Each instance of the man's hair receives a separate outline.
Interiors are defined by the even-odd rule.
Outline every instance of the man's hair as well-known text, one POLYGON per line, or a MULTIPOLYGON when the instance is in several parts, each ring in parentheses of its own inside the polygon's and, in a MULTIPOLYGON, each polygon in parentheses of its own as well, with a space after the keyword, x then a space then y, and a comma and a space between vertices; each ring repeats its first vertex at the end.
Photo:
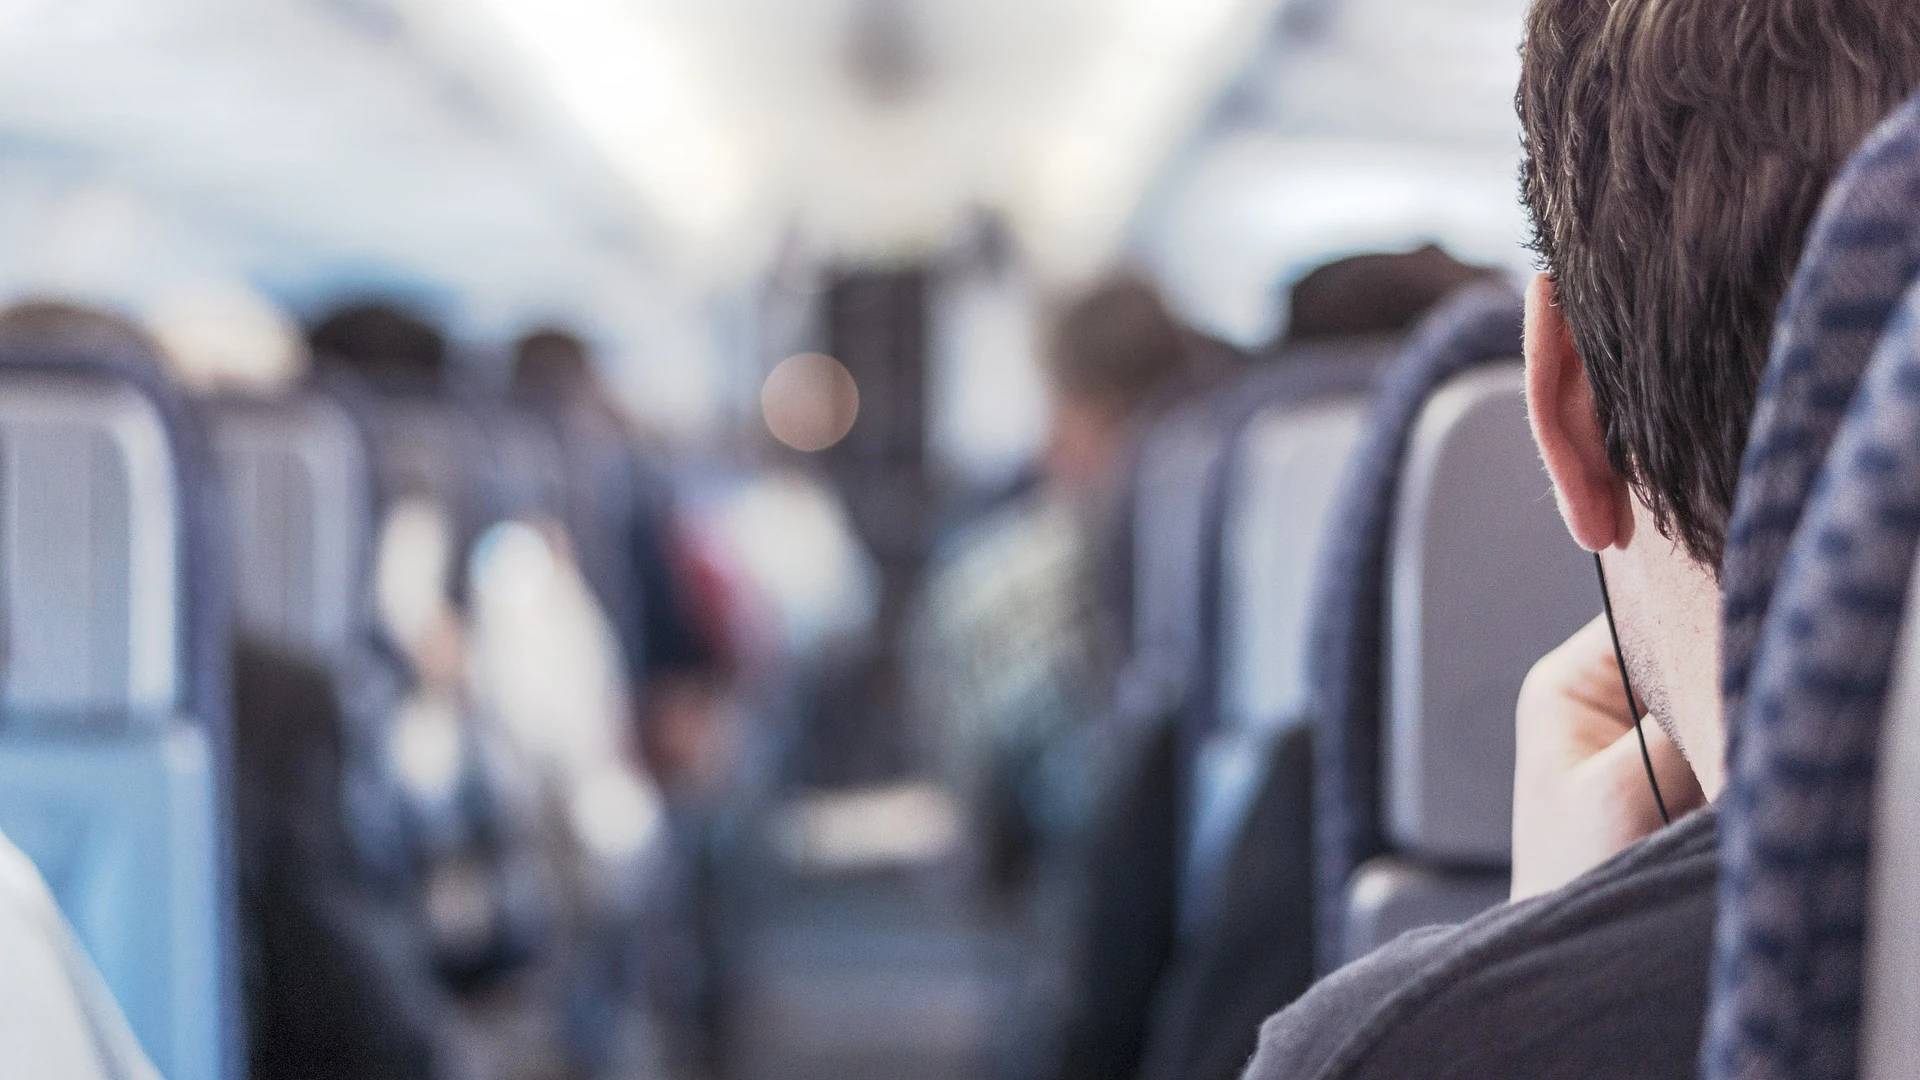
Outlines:
POLYGON ((1189 374, 1193 361, 1182 331, 1154 288, 1137 277, 1122 275, 1107 280, 1065 308, 1054 323, 1046 355, 1047 375, 1058 389, 1076 397, 1106 401, 1130 410, 1167 381, 1189 374))
POLYGON ((1517 103, 1526 147, 1520 179, 1543 269, 1551 275, 1594 395, 1611 464, 1646 500, 1661 531, 1708 567, 1719 567, 1740 463, 1776 312, 1800 257, 1807 230, 1834 175, 1867 134, 1920 84, 1920 4, 1912 0, 1535 0, 1529 18, 1517 103))

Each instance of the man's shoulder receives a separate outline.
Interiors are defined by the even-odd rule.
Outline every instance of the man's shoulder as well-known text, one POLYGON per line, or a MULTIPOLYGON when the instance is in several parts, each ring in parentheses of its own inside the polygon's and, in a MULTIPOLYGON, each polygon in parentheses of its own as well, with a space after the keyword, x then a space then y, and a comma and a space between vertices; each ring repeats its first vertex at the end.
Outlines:
POLYGON ((1412 932, 1321 981, 1300 1002, 1266 1022, 1248 1080, 1342 1080, 1419 1074, 1436 1078, 1691 1075, 1704 1009, 1716 881, 1716 820, 1708 810, 1648 840, 1557 892, 1493 910, 1461 926, 1412 932))

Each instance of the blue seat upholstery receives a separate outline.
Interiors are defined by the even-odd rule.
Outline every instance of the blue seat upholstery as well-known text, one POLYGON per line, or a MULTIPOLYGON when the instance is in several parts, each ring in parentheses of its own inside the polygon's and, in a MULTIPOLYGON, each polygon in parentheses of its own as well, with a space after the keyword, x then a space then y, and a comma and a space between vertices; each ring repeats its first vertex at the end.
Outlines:
POLYGON ((1521 354, 1521 302, 1509 287, 1489 285, 1465 290, 1426 319, 1403 355, 1385 374, 1370 410, 1361 443, 1343 479, 1331 529, 1340 542, 1328 548, 1318 572, 1309 648, 1309 708, 1314 758, 1316 954, 1322 971, 1338 966, 1342 957, 1348 883, 1361 862, 1387 851, 1382 823, 1380 770, 1386 599, 1393 506, 1413 431, 1431 395, 1441 384, 1471 367, 1521 354))
POLYGON ((1862 378, 1854 405, 1838 431, 1782 565, 1739 717, 1741 743, 1723 799, 1723 899, 1713 1021, 1706 1062, 1710 1077, 1842 1078, 1856 1076, 1876 766, 1886 703, 1920 530, 1920 290, 1911 291, 1862 378))
MULTIPOLYGON (((1792 682, 1785 668, 1786 641, 1809 631, 1804 584, 1789 607, 1784 585, 1797 562, 1810 566, 1823 556, 1823 545, 1845 545, 1842 532, 1815 523, 1815 507, 1834 502, 1819 485, 1840 482, 1861 452, 1840 427, 1849 414, 1899 391, 1897 368, 1884 356, 1863 387, 1862 374, 1920 264, 1920 233, 1913 208, 1920 202, 1920 103, 1910 103, 1888 120, 1840 174, 1811 232, 1798 274, 1781 313, 1745 459, 1721 576, 1725 597, 1724 694, 1729 733, 1729 782, 1721 802, 1722 894, 1704 1064, 1708 1077, 1851 1076, 1855 1068, 1868 770, 1877 720, 1862 722, 1861 711, 1880 694, 1879 675, 1858 687, 1862 699, 1832 715, 1838 703, 1805 701, 1811 712, 1787 717, 1814 688, 1792 682), (1820 897, 1821 917, 1809 918, 1813 898, 1820 897), (1813 731, 1815 715, 1832 724, 1813 731)), ((1868 565, 1834 548, 1829 585, 1864 586, 1868 565)), ((1892 642, 1891 623, 1880 622, 1887 640, 1854 658, 1867 665, 1892 642)), ((1802 644, 1811 650, 1850 623, 1842 621, 1802 644)), ((1887 584, 1855 599, 1888 601, 1887 584)))
POLYGON ((9 511, 0 527, 9 654, 0 717, 0 827, 36 862, 153 1061, 174 1080, 237 1076, 237 990, 232 952, 233 883, 227 814, 225 693, 208 687, 202 665, 224 674, 226 657, 207 648, 224 637, 220 589, 194 590, 216 564, 194 507, 207 508, 190 428, 176 400, 143 391, 122 370, 60 358, 42 365, 13 357, 0 371, 0 483, 9 511))

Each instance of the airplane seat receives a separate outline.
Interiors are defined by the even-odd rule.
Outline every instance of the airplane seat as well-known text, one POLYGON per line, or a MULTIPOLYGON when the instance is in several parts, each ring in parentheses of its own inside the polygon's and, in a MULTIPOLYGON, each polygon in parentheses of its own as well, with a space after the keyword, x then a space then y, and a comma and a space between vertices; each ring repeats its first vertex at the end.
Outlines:
POLYGON ((1704 1075, 1713 1078, 1771 1073, 1826 1077, 1910 1075, 1914 984, 1901 981, 1919 958, 1911 895, 1914 768, 1913 569, 1920 539, 1920 365, 1920 288, 1917 284, 1903 298, 1818 471, 1808 502, 1782 561, 1749 673, 1742 710, 1733 720, 1728 787, 1721 799, 1722 885, 1704 1075))
POLYGON ((1181 888, 1182 924, 1191 929, 1218 917, 1219 897, 1241 839, 1241 824, 1265 780, 1265 767, 1275 742, 1298 719, 1297 680, 1305 658, 1301 634, 1309 572, 1321 543, 1332 494, 1355 439, 1368 389, 1399 341, 1392 334, 1295 346, 1229 391, 1216 423, 1224 443, 1216 481, 1202 516, 1192 686, 1179 721, 1183 769, 1189 775, 1181 888))
POLYGON ((217 578, 216 534, 204 510, 215 507, 185 404, 135 372, 78 356, 9 356, 0 367, 0 580, 4 581, 6 659, 0 718, 0 828, 36 863, 150 1057, 173 1080, 238 1076, 240 1039, 227 759, 227 688, 214 691, 207 672, 226 672, 223 592, 217 578))
MULTIPOLYGON (((1322 973, 1339 966, 1345 956, 1349 885, 1361 863, 1389 851, 1382 786, 1388 606, 1397 497, 1414 436, 1436 391, 1463 371, 1521 355, 1521 299, 1505 284, 1464 288, 1427 317, 1383 375, 1372 399, 1359 445, 1342 480, 1328 534, 1334 537, 1315 570, 1308 637, 1307 712, 1313 751, 1315 964, 1322 973)), ((1540 643, 1536 657, 1560 642, 1556 638, 1540 643)), ((1507 707, 1501 720, 1511 728, 1512 709, 1507 707)), ((1545 501, 1546 481, 1542 475, 1537 493, 1545 501)), ((1510 774, 1497 785, 1510 788, 1510 774)))
POLYGON ((1899 634, 1913 552, 1912 386, 1920 223, 1912 209, 1920 180, 1920 99, 1894 113, 1851 160, 1827 195, 1780 314, 1742 468, 1721 576, 1724 596, 1723 699, 1729 734, 1727 789, 1720 800, 1721 890, 1703 1072, 1707 1080, 1767 1073, 1820 1076, 1905 1075, 1912 1061, 1886 1056, 1902 1044, 1892 1023, 1908 1000, 1885 980, 1910 961, 1898 902, 1885 890, 1905 873, 1898 845, 1880 852, 1874 833, 1905 837, 1887 814, 1901 806, 1909 684, 1897 677, 1889 699, 1888 672, 1913 638, 1899 634), (1863 952, 1867 978, 1865 1040, 1860 1039, 1863 952), (1897 711, 1901 721, 1883 735, 1883 712, 1897 711))
MULTIPOLYGON (((1263 731, 1227 734, 1212 720, 1219 694, 1224 549, 1247 484, 1288 483, 1325 470, 1343 451, 1339 435, 1379 364, 1377 349, 1322 349, 1248 371, 1167 412, 1147 435, 1140 449, 1134 534, 1136 646, 1116 708, 1125 742, 1106 784, 1095 829, 1090 908, 1082 929, 1092 940, 1095 968, 1082 976, 1089 999, 1078 1004, 1067 1051, 1076 1069, 1098 1073, 1237 1075, 1259 1019, 1305 987, 1308 972, 1265 988, 1287 964, 1275 961, 1273 913, 1283 907, 1267 877, 1246 881, 1239 854, 1274 815, 1256 811, 1277 772, 1304 772, 1304 746, 1271 755, 1263 731), (1251 432, 1277 430, 1292 434, 1279 475, 1258 473, 1251 432), (1249 929, 1254 921, 1241 904, 1264 908, 1267 930, 1227 957, 1220 922, 1249 929), (1223 1018, 1210 994, 1243 1002, 1245 1024, 1223 1018)), ((1309 493, 1280 491, 1263 504, 1290 524, 1311 517, 1309 493)), ((1305 893, 1305 840, 1290 875, 1305 893)), ((1304 804, 1304 782, 1279 785, 1304 804)), ((1252 557, 1264 561, 1288 556, 1284 546, 1252 557)))
POLYGON ((1599 601, 1591 560, 1567 537, 1527 425, 1523 373, 1518 363, 1495 363, 1454 375, 1428 399, 1408 439, 1389 534, 1381 683, 1384 696, 1379 765, 1384 852, 1358 867, 1348 895, 1343 958, 1350 961, 1410 929, 1462 920, 1507 899, 1514 759, 1514 702, 1532 664, 1593 617, 1599 601))
POLYGON ((269 399, 230 397, 208 403, 209 428, 234 533, 234 610, 236 629, 320 662, 335 662, 353 647, 369 625, 368 584, 375 505, 367 446, 351 415, 337 402, 315 393, 269 399))

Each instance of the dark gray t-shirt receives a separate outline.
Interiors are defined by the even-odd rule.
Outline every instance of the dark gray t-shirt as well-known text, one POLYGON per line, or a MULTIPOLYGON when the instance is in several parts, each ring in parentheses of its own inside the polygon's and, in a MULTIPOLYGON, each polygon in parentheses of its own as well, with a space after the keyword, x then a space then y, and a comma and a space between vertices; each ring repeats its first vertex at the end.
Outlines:
POLYGON ((1697 1074, 1711 952, 1717 876, 1717 812, 1708 808, 1650 837, 1557 892, 1494 909, 1461 926, 1411 932, 1325 979, 1291 1007, 1267 1021, 1246 1080, 1382 1080, 1419 1076, 1428 1080, 1692 1080, 1697 1074))

